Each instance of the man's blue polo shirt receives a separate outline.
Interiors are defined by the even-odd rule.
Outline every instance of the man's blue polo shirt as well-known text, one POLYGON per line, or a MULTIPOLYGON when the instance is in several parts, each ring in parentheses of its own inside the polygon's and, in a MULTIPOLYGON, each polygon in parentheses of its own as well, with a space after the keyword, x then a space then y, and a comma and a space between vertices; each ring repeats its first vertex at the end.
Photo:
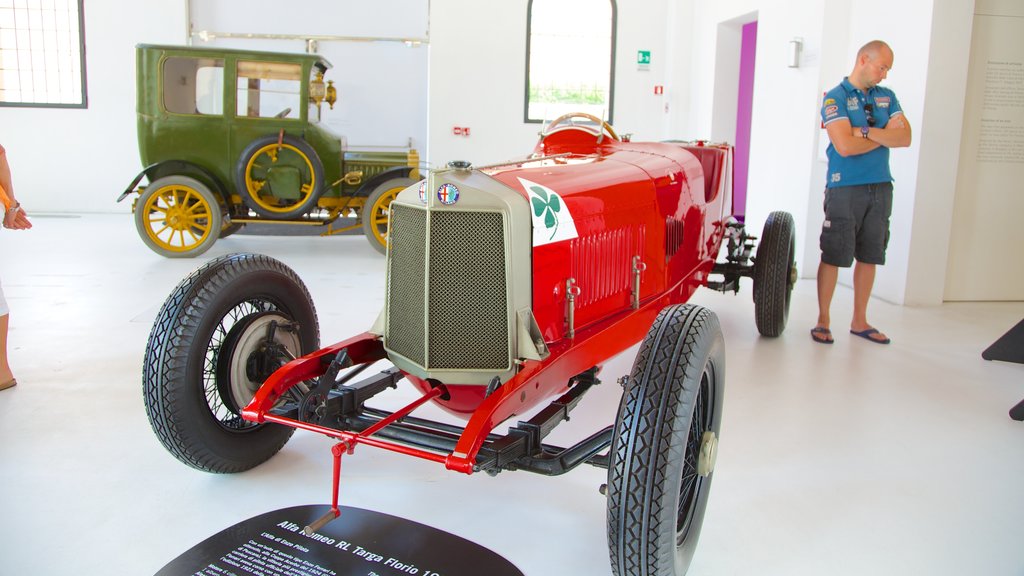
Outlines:
MULTIPOLYGON (((875 128, 884 128, 892 116, 903 113, 898 101, 893 91, 879 86, 870 89, 866 94, 852 85, 847 76, 839 85, 825 94, 821 111, 822 121, 826 126, 832 122, 846 118, 854 128, 868 125, 865 104, 871 104, 875 128)), ((827 149, 828 166, 827 187, 851 186, 892 181, 889 165, 889 147, 881 146, 865 154, 842 157, 831 143, 827 149)))

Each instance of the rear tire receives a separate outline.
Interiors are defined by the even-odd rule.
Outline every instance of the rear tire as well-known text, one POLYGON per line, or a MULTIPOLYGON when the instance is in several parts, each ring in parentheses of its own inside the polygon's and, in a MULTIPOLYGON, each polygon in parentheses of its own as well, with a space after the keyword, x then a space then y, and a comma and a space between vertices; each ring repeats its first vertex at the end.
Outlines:
POLYGON ((707 504, 720 425, 725 372, 724 342, 717 317, 710 310, 692 305, 674 305, 663 310, 652 325, 639 350, 619 407, 610 453, 608 480, 608 538, 612 571, 617 576, 682 576, 688 569, 697 544, 707 504))
POLYGON ((797 277, 797 271, 795 259, 795 229, 793 217, 788 212, 776 211, 771 213, 766 221, 755 258, 753 274, 753 294, 756 324, 761 335, 768 337, 776 337, 782 334, 787 323, 792 291, 797 277))
POLYGON ((156 253, 169 258, 193 257, 204 253, 216 242, 222 222, 222 211, 217 199, 207 186, 193 178, 181 175, 169 175, 150 182, 135 205, 134 218, 137 230, 144 243, 156 253))
POLYGON ((200 470, 222 473, 238 472, 253 468, 278 452, 292 435, 293 428, 272 424, 257 424, 241 419, 240 412, 272 369, 284 362, 288 354, 298 356, 317 350, 320 344, 315 310, 307 289, 292 270, 278 261, 262 255, 236 254, 214 259, 185 278, 175 289, 160 310, 148 340, 143 367, 143 387, 146 412, 155 433, 165 448, 181 461, 200 470), (266 326, 272 321, 295 326, 276 330, 273 342, 289 352, 269 357, 260 341, 272 342, 255 329, 266 326))
POLYGON ((235 223, 231 223, 226 226, 222 227, 222 228, 219 234, 219 238, 222 239, 232 235, 242 229, 246 224, 235 223))

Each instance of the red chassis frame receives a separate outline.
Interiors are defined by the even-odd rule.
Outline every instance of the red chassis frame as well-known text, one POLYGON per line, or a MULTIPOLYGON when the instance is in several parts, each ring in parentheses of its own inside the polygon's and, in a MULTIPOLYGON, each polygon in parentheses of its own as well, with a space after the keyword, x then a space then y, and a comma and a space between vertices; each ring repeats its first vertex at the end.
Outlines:
POLYGON ((368 365, 387 357, 380 336, 364 333, 293 360, 273 373, 242 412, 243 419, 258 423, 271 422, 325 435, 341 441, 332 448, 333 464, 333 488, 330 512, 304 528, 310 534, 340 515, 339 500, 341 458, 344 453, 351 454, 359 443, 443 464, 447 469, 468 474, 475 472, 477 457, 489 434, 504 421, 568 390, 575 376, 620 353, 642 338, 661 309, 675 303, 685 302, 698 286, 694 278, 708 276, 704 273, 681 281, 671 290, 631 311, 578 331, 575 339, 550 346, 551 355, 544 361, 526 361, 519 373, 484 399, 473 413, 458 440, 455 449, 445 455, 392 441, 373 437, 374 433, 407 416, 424 403, 446 394, 455 397, 460 394, 479 395, 480 386, 432 386, 427 382, 407 375, 411 382, 424 393, 421 397, 360 432, 340 430, 275 414, 270 411, 290 388, 301 382, 318 378, 326 372, 331 360, 344 351, 355 365, 368 365))
MULTIPOLYGON (((293 360, 278 370, 265 382, 242 412, 243 418, 256 423, 272 422, 337 438, 353 448, 357 444, 365 444, 443 464, 447 469, 468 474, 473 473, 477 456, 488 435, 500 424, 515 414, 524 412, 566 391, 573 377, 630 347, 642 338, 661 309, 675 303, 685 302, 700 284, 690 277, 659 297, 642 304, 640 308, 577 331, 575 340, 551 344, 549 359, 542 361, 526 361, 519 373, 484 399, 471 416, 454 450, 445 455, 371 437, 381 426, 358 432, 338 430, 273 414, 271 410, 291 387, 301 382, 317 378, 325 373, 330 360, 345 349, 355 365, 368 364, 387 358, 379 336, 364 333, 293 360)), ((456 397, 461 394, 479 396, 480 387, 468 386, 434 387, 424 381, 406 376, 425 394, 421 398, 395 413, 396 418, 381 420, 384 426, 406 415, 429 399, 446 394, 456 397)))

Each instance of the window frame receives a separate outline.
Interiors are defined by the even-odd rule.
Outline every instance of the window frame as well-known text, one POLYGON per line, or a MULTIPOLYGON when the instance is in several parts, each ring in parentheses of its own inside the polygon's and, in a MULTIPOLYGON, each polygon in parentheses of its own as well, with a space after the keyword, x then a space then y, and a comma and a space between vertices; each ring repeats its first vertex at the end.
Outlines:
POLYGON ((81 103, 60 103, 50 102, 0 101, 0 107, 41 108, 88 109, 87 75, 86 62, 85 37, 84 0, 77 0, 78 10, 78 53, 80 69, 81 103))
POLYGON ((190 55, 164 54, 159 61, 158 106, 160 111, 169 115, 179 116, 224 118, 226 115, 223 109, 224 103, 225 83, 228 75, 226 59, 221 58, 190 55), (189 96, 193 105, 193 111, 183 111, 178 108, 177 103, 173 106, 168 104, 169 96, 177 95, 179 88, 171 86, 168 76, 168 66, 177 66, 176 61, 187 61, 195 64, 191 76, 193 83, 191 87, 189 96), (199 109, 198 89, 199 85, 199 71, 205 69, 219 69, 221 77, 220 90, 218 94, 221 109, 219 113, 204 112, 199 109), (204 61, 210 61, 212 65, 202 65, 204 61))
MULTIPOLYGON (((284 120, 303 121, 303 95, 307 93, 303 82, 308 83, 308 79, 304 79, 304 68, 301 63, 270 60, 263 60, 240 57, 234 63, 234 80, 235 84, 234 101, 234 117, 239 119, 256 120, 284 120), (259 95, 257 102, 261 110, 263 105, 263 94, 294 94, 296 102, 292 104, 296 108, 288 107, 294 115, 278 118, 274 115, 265 116, 259 113, 251 115, 247 112, 251 104, 249 93, 254 89, 250 87, 243 88, 240 83, 242 79, 259 81, 259 87, 255 88, 259 95), (297 92, 277 92, 264 86, 264 80, 273 80, 289 82, 296 82, 297 92), (297 69, 296 79, 274 77, 290 68, 297 69), (242 103, 241 93, 246 92, 245 104, 246 108, 245 114, 239 111, 239 107, 242 103)), ((308 98, 305 107, 308 107, 308 98)), ((308 116, 308 110, 304 113, 308 116)))
MULTIPOLYGON (((609 117, 603 119, 610 124, 613 123, 614 110, 615 76, 615 68, 617 45, 617 4, 615 0, 608 0, 611 5, 611 32, 609 62, 609 84, 607 108, 609 117)), ((530 72, 532 29, 532 11, 534 0, 529 0, 527 8, 524 93, 523 121, 527 124, 542 124, 546 119, 530 119, 530 72)))

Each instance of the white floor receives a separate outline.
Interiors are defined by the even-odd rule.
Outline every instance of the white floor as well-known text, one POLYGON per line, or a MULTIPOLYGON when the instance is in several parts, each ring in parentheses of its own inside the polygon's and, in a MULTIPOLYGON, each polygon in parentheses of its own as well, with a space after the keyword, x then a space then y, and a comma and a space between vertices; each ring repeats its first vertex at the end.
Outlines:
MULTIPOLYGON (((702 291, 694 300, 718 312, 726 336, 728 369, 723 432, 711 500, 691 575, 1024 575, 1024 423, 1012 421, 1006 412, 1024 397, 1024 365, 983 361, 980 352, 1024 317, 1024 303, 951 304, 932 308, 906 308, 872 301, 872 320, 895 340, 885 348, 838 331, 835 346, 813 344, 808 333, 816 314, 813 281, 801 280, 796 288, 787 332, 777 340, 757 337, 748 284, 738 296, 702 291)), ((271 462, 240 475, 209 475, 184 466, 163 449, 148 425, 142 402, 139 367, 154 314, 177 282, 208 258, 240 250, 270 254, 294 268, 309 286, 319 313, 323 344, 366 330, 382 304, 383 259, 360 237, 262 237, 237 235, 219 242, 201 259, 169 260, 150 252, 138 238, 128 215, 88 215, 80 217, 36 217, 33 231, 0 233, 0 276, 11 307, 10 358, 20 385, 0 394, 0 574, 150 575, 192 545, 234 523, 277 508, 329 502, 330 440, 300 431, 271 462)), ((363 446, 344 462, 341 503, 410 518, 469 538, 507 557, 529 576, 610 574, 606 552, 601 470, 587 467, 553 479, 522 472, 463 476, 436 465, 363 446)), ((617 402, 617 376, 627 373, 633 358, 626 354, 605 365, 604 381, 549 440, 568 444, 611 422, 617 402)), ((839 288, 834 313, 839 329, 850 312, 851 291, 839 288)))

